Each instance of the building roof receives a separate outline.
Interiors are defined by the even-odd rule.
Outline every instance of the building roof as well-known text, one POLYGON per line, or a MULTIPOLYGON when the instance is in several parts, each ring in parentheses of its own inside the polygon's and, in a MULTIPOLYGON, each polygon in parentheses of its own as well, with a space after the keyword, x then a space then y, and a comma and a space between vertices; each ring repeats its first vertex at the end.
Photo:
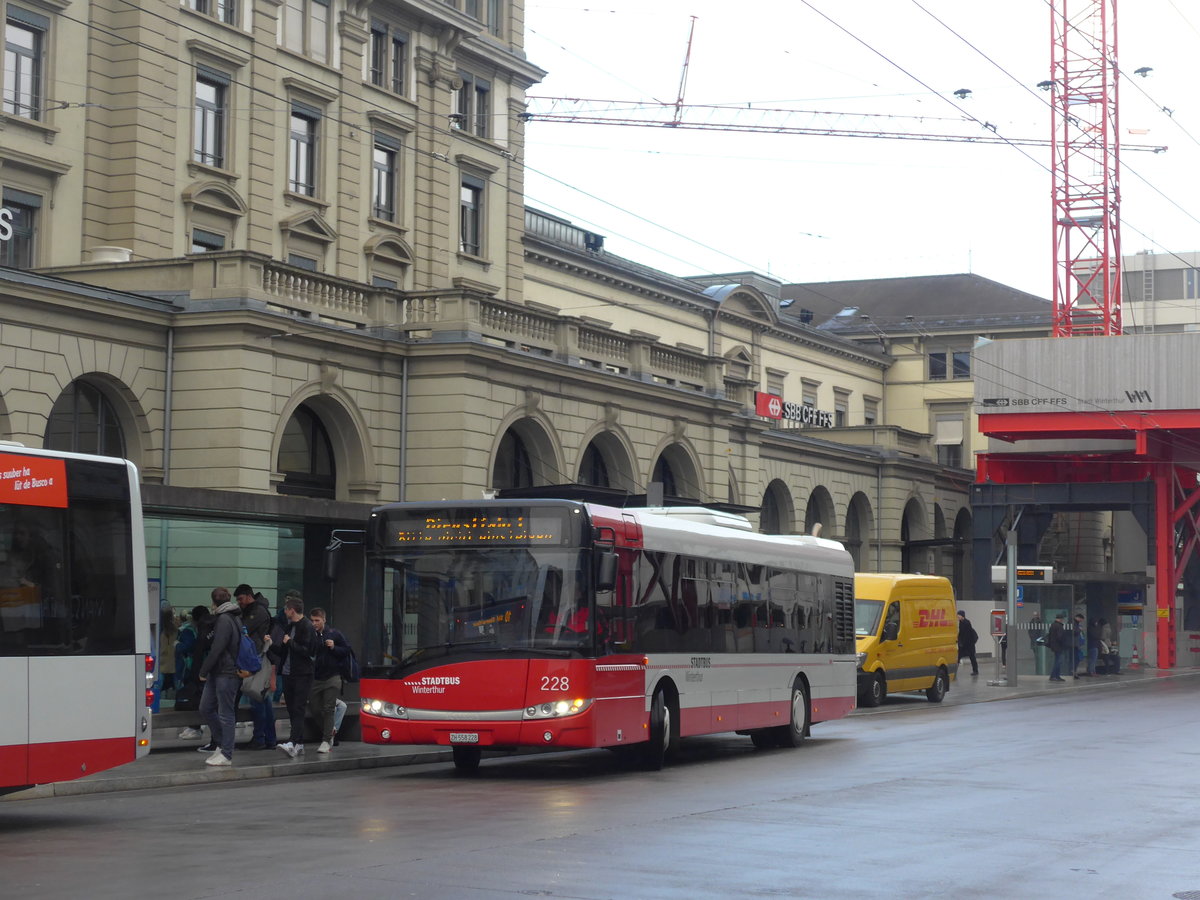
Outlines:
POLYGON ((901 330, 907 328, 950 329, 999 324, 1049 326, 1052 306, 1048 300, 974 274, 952 274, 783 285, 781 292, 785 314, 805 319, 810 311, 812 324, 823 330, 845 334, 883 329, 901 330))

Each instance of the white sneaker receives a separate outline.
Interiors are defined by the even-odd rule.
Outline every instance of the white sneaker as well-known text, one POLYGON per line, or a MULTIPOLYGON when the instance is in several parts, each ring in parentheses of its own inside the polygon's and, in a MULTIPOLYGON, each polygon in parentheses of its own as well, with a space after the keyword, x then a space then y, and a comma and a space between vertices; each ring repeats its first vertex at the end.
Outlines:
POLYGON ((206 758, 206 763, 212 764, 214 760, 215 760, 223 756, 222 752, 219 748, 206 758))
POLYGON ((278 742, 275 748, 284 753, 294 757, 293 748, 293 744, 290 742, 278 742))
POLYGON ((197 739, 202 737, 202 733, 201 730, 193 727, 185 727, 179 731, 177 738, 184 740, 197 739))
POLYGON ((206 760, 206 765, 217 767, 228 767, 232 765, 232 761, 218 752, 206 760))
POLYGON ((304 754, 305 749, 303 744, 295 744, 289 752, 289 755, 295 758, 304 754))
POLYGON ((317 751, 320 754, 325 754, 330 752, 331 746, 329 742, 323 741, 318 748, 317 751))

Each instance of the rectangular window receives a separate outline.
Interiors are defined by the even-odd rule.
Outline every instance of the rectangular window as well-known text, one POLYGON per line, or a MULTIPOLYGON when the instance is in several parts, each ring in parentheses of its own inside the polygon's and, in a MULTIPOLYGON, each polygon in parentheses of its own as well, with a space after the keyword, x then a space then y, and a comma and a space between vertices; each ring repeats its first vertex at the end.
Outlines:
POLYGON ((848 409, 849 403, 848 398, 844 395, 836 395, 834 407, 834 427, 845 427, 848 423, 848 409))
POLYGON ((8 114, 39 121, 43 117, 44 59, 49 22, 48 18, 10 5, 6 21, 3 111, 8 114))
POLYGON ((0 220, 0 238, 7 236, 7 240, 0 241, 0 265, 21 269, 34 268, 36 257, 36 242, 38 219, 43 199, 37 195, 13 189, 4 189, 3 194, 3 216, 0 220))
POLYGON ((503 26, 502 15, 503 5, 502 0, 487 0, 488 4, 488 14, 487 21, 489 33, 496 37, 501 37, 503 34, 503 26))
POLYGON ((329 0, 286 0, 282 16, 283 20, 283 44, 285 48, 303 54, 320 63, 326 63, 329 57, 330 13, 329 0))
POLYGON ((237 9, 236 0, 188 0, 188 6, 197 12, 209 16, 227 24, 237 25, 237 9))
POLYGON ((204 253, 225 250, 226 240, 225 236, 217 233, 197 228, 193 229, 190 253, 204 253))
POLYGON ((1185 270, 1185 288, 1184 299, 1196 299, 1200 298, 1200 269, 1194 268, 1189 268, 1185 270))
POLYGON ((970 351, 954 351, 952 355, 952 365, 953 363, 952 377, 956 379, 969 379, 971 375, 970 363, 971 357, 970 351))
POLYGON ((383 135, 376 135, 374 140, 372 164, 372 215, 376 218, 391 222, 396 221, 397 163, 400 146, 398 141, 383 135))
POLYGON ((291 266, 309 271, 316 272, 318 268, 317 259, 294 253, 288 253, 287 262, 291 266))
POLYGON ((312 196, 316 195, 317 147, 319 111, 294 103, 290 119, 289 146, 289 176, 288 189, 294 193, 312 196))
POLYGON ((937 351, 929 353, 929 380, 945 380, 947 377, 947 353, 944 351, 937 351))
POLYGON ((464 176, 461 183, 460 200, 460 252, 474 256, 482 256, 482 221, 484 182, 480 179, 469 176, 464 176))
POLYGON ((873 425, 877 424, 878 418, 878 401, 873 399, 864 399, 864 425, 873 425))
POLYGON ((368 78, 370 83, 403 96, 407 88, 408 51, 409 34, 382 22, 372 22, 369 50, 368 78))
POLYGON ((971 378, 970 365, 970 350, 938 350, 929 352, 929 380, 966 379, 971 378))
POLYGON ((490 137, 491 104, 490 99, 490 83, 468 73, 459 72, 463 85, 454 93, 454 113, 451 118, 451 126, 483 138, 490 137))
POLYGON ((466 14, 476 19, 480 19, 480 7, 481 0, 465 0, 465 10, 466 14))
POLYGON ((220 168, 225 166, 225 134, 227 107, 228 78, 222 74, 198 66, 195 87, 195 97, 193 151, 193 159, 198 162, 220 168))
POLYGON ((964 431, 963 416, 960 412, 953 414, 940 414, 935 417, 934 430, 934 441, 938 463, 946 466, 963 467, 963 451, 964 431))

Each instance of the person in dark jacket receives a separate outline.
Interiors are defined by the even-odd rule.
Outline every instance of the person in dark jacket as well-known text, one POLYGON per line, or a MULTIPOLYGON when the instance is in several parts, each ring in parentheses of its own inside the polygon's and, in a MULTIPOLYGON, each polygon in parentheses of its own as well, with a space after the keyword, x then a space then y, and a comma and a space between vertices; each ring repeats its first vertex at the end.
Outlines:
POLYGON ((201 716, 209 726, 213 744, 217 747, 205 762, 211 766, 231 766, 235 735, 235 715, 237 696, 241 681, 237 673, 236 662, 241 633, 241 610, 226 588, 220 587, 212 591, 215 622, 207 655, 199 670, 199 680, 205 684, 200 704, 201 716))
POLYGON ((341 632, 328 625, 325 610, 314 607, 309 616, 318 637, 318 649, 314 665, 314 681, 309 703, 309 711, 320 727, 322 740, 317 753, 329 753, 334 740, 336 701, 342 689, 341 668, 350 651, 348 642, 341 632))
POLYGON ((1049 628, 1045 638, 1045 646, 1053 655, 1054 660, 1049 680, 1059 682, 1066 681, 1061 676, 1062 664, 1065 656, 1070 647, 1069 637, 1064 624, 1064 614, 1058 613, 1049 628))
POLYGON ((294 758, 304 753, 304 731, 306 708, 313 684, 314 670, 314 658, 318 649, 317 636, 312 624, 305 616, 302 597, 293 594, 285 601, 284 612, 288 625, 279 647, 272 646, 270 653, 275 654, 281 663, 281 670, 284 680, 284 695, 290 722, 290 736, 287 742, 277 744, 277 748, 294 758))
POLYGON ((958 633, 958 656, 960 660, 965 657, 969 658, 972 668, 971 675, 978 675, 979 673, 976 655, 976 644, 978 640, 978 635, 963 611, 959 610, 957 614, 959 626, 958 633))
MULTIPOLYGON (((257 652, 261 655, 269 649, 272 641, 271 634, 272 617, 267 600, 261 593, 256 593, 250 585, 244 583, 238 585, 234 592, 235 598, 241 610, 241 623, 254 643, 257 652)), ((269 694, 259 701, 248 698, 253 726, 253 736, 248 748, 253 750, 272 749, 276 746, 276 735, 273 703, 269 694)), ((264 660, 264 665, 270 665, 269 661, 264 660)))

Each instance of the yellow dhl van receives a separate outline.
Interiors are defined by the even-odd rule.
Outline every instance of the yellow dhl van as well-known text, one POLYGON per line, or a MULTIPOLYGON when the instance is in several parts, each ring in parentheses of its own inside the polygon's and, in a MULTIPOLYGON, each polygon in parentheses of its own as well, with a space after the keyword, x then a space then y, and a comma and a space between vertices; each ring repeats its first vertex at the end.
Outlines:
POLYGON ((958 626, 952 585, 945 577, 905 574, 860 574, 855 574, 855 622, 858 657, 858 682, 859 706, 877 707, 889 692, 924 691, 931 702, 941 702, 958 669, 958 626))

